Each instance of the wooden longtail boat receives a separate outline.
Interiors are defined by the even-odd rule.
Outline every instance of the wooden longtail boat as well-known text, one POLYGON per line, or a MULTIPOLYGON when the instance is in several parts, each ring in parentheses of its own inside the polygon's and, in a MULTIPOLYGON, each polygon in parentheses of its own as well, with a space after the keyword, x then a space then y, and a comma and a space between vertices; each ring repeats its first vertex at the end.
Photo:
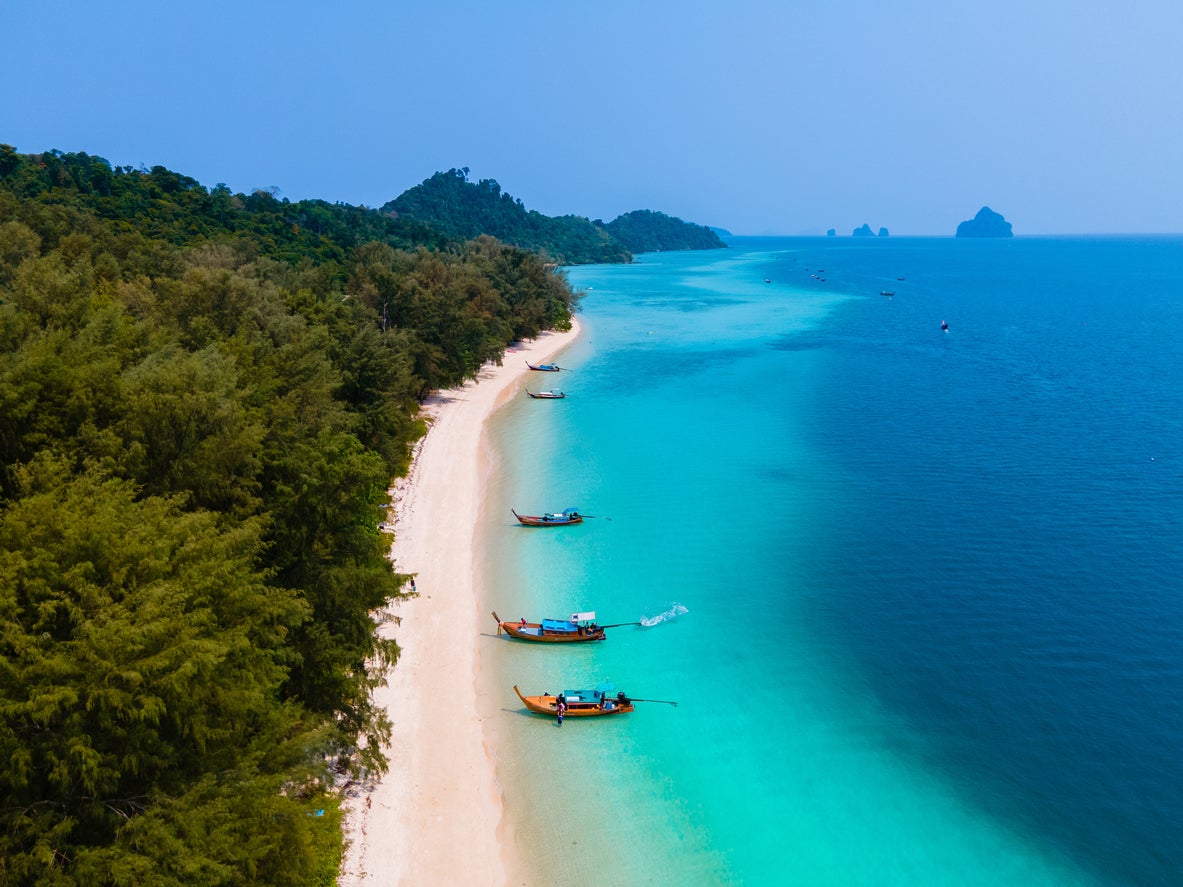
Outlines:
POLYGON ((546 390, 536 393, 532 392, 527 389, 526 392, 529 397, 535 399, 562 399, 566 397, 565 393, 557 389, 546 390))
POLYGON ((582 523, 584 519, 575 508, 569 508, 559 513, 545 513, 539 516, 527 515, 521 515, 511 508, 511 512, 522 525, 529 527, 537 527, 571 525, 582 523))
POLYGON ((544 372, 559 372, 562 368, 556 364, 544 364, 534 365, 526 361, 527 365, 530 370, 544 372))
POLYGON ((558 702, 561 697, 566 705, 565 717, 588 717, 616 715, 629 713, 635 710, 632 700, 623 693, 619 693, 614 697, 610 695, 611 689, 602 687, 592 690, 566 690, 557 695, 524 696, 516 684, 514 689, 522 703, 532 712, 556 718, 558 711, 558 702))
POLYGON ((544 619, 539 623, 527 622, 523 619, 518 622, 502 621, 495 611, 491 614, 497 620, 499 636, 503 631, 512 637, 520 640, 549 643, 565 643, 603 640, 605 636, 604 628, 596 623, 596 616, 595 612, 575 613, 566 619, 544 619))

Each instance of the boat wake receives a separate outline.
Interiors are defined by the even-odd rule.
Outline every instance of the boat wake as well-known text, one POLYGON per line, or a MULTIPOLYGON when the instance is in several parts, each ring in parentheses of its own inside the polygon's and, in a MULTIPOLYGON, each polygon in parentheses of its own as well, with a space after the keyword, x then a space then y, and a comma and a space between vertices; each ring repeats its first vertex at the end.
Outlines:
POLYGON ((676 618, 688 612, 686 607, 678 603, 674 603, 671 608, 653 617, 642 616, 639 623, 644 627, 650 627, 676 618))

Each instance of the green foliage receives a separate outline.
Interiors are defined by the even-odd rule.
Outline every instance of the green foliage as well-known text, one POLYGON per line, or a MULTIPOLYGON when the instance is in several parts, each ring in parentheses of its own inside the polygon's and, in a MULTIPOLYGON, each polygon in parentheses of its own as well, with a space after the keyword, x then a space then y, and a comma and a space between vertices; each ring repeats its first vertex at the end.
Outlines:
POLYGON ((378 525, 392 475, 406 471, 412 442, 423 432, 417 398, 472 377, 513 340, 567 325, 576 300, 563 277, 534 253, 484 237, 460 244, 420 225, 359 208, 310 201, 292 205, 266 193, 238 196, 165 169, 123 170, 84 154, 23 155, 0 145, 0 884, 330 884, 342 850, 330 770, 381 772, 389 723, 371 696, 399 649, 378 635, 373 614, 401 593, 378 525))
POLYGON ((401 219, 412 219, 428 224, 456 239, 473 239, 486 234, 510 244, 546 255, 563 264, 629 262, 636 252, 667 250, 723 248, 727 247, 711 229, 649 210, 630 212, 607 224, 572 215, 549 217, 525 208, 521 201, 502 191, 496 180, 467 181, 468 169, 439 172, 383 206, 382 210, 401 219))
POLYGON ((81 209, 90 210, 88 227, 93 227, 96 219, 118 222, 123 230, 132 230, 162 244, 185 245, 201 240, 241 239, 262 254, 288 261, 310 258, 317 262, 344 261, 351 250, 369 241, 382 241, 403 249, 416 246, 447 247, 447 239, 436 230, 363 208, 317 200, 291 202, 260 190, 250 195, 233 194, 221 183, 209 191, 195 180, 158 166, 148 170, 111 166, 106 160, 83 153, 48 152, 37 155, 22 155, 6 144, 0 150, 0 183, 18 198, 37 198, 38 209, 53 207, 51 212, 37 212, 31 227, 51 248, 74 227, 81 209))
MULTIPOLYGON (((0 753, 10 766, 1 770, 0 855, 8 877, 17 882, 60 868, 103 883, 111 878, 114 860, 106 851, 141 814, 204 783, 223 784, 225 797, 241 800, 265 774, 278 787, 309 766, 307 752, 318 739, 305 720, 281 704, 282 662, 290 628, 306 621, 308 609, 295 593, 267 584, 258 563, 263 544, 259 519, 224 525, 212 512, 182 511, 179 500, 138 496, 134 484, 90 470, 74 476, 63 461, 45 454, 19 471, 19 498, 0 515, 0 693, 4 716, 0 724, 0 753), (272 767, 243 769, 252 754, 272 767), (305 750, 283 760, 284 745, 305 750)), ((232 823, 250 811, 240 808, 224 812, 232 823)))
POLYGON ((483 234, 522 248, 542 252, 560 263, 625 262, 632 260, 629 252, 586 218, 575 216, 551 218, 525 208, 521 201, 504 192, 495 180, 482 180, 476 184, 467 181, 467 169, 439 172, 383 206, 382 211, 401 219, 413 219, 429 225, 456 239, 473 239, 483 234))
POLYGON ((726 248, 726 244, 709 227, 693 224, 660 212, 645 210, 638 210, 621 215, 603 227, 633 253, 673 250, 690 250, 726 248))

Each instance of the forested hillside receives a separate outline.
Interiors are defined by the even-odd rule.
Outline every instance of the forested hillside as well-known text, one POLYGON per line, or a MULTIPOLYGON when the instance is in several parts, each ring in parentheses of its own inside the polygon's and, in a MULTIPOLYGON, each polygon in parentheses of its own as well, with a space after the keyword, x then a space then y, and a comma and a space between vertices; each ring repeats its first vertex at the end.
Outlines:
POLYGON ((211 189, 170 170, 118 168, 84 154, 23 155, 0 145, 0 884, 332 884, 341 842, 332 773, 384 768, 377 748, 390 727, 370 701, 378 667, 398 656, 396 646, 377 637, 372 614, 403 589, 386 556, 390 540, 378 531, 390 478, 406 469, 410 443, 422 432, 416 398, 471 377, 513 340, 569 324, 574 294, 536 255, 485 237, 461 243, 425 226, 362 208, 211 189))
POLYGON ((638 210, 620 215, 604 227, 613 237, 633 253, 675 250, 692 250, 726 248, 726 244, 709 227, 693 224, 660 212, 645 210, 638 210))
POLYGON ((382 212, 405 221, 412 220, 427 224, 454 238, 467 239, 486 234, 508 243, 539 252, 554 261, 566 264, 625 262, 632 260, 629 252, 604 231, 585 218, 571 215, 553 218, 525 208, 521 201, 504 192, 496 181, 489 179, 475 183, 467 182, 467 169, 439 172, 383 206, 382 212))
POLYGON ((454 169, 438 173, 383 206, 382 211, 400 220, 425 223, 457 239, 471 238, 483 234, 539 253, 561 264, 632 262, 632 253, 668 249, 703 249, 727 247, 710 229, 656 212, 640 211, 626 214, 607 224, 572 215, 551 218, 526 207, 502 189, 497 181, 489 179, 469 183, 467 169, 454 169))

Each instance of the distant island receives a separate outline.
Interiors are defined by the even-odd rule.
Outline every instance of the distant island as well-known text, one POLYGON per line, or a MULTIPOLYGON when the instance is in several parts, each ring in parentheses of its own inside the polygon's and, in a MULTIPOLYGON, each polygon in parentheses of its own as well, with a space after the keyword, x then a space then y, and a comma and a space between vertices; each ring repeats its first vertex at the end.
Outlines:
POLYGON ((397 219, 420 223, 458 240, 468 240, 484 234, 510 245, 544 254, 547 258, 562 264, 612 263, 631 262, 633 253, 651 251, 726 248, 726 244, 711 229, 650 210, 639 210, 621 215, 609 223, 574 215, 551 217, 527 208, 492 179, 469 182, 467 168, 439 172, 385 204, 380 211, 397 219))
POLYGON ((987 206, 983 206, 972 220, 963 221, 958 225, 955 236, 959 238, 1004 238, 1013 236, 1012 225, 1000 214, 993 211, 987 206))
MULTIPOLYGON (((864 223, 863 225, 857 228, 852 231, 852 236, 857 237, 874 237, 876 234, 868 223, 864 223)), ((880 227, 878 233, 878 237, 889 237, 889 232, 886 227, 880 227)))
POLYGON ((632 253, 677 250, 693 250, 726 248, 726 245, 714 231, 707 227, 687 222, 660 212, 648 210, 636 210, 619 216, 611 222, 605 225, 598 221, 593 223, 605 230, 632 253))

